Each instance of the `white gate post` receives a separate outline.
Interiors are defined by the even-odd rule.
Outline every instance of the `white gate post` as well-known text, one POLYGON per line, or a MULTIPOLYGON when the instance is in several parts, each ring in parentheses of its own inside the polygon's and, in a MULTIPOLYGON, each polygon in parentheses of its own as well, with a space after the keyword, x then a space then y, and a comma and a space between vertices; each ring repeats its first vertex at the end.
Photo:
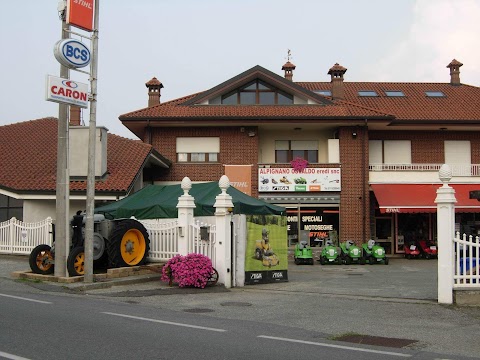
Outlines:
POLYGON ((438 303, 449 304, 453 304, 453 292, 454 260, 453 241, 455 225, 455 205, 456 201, 455 194, 455 190, 447 184, 452 176, 451 169, 447 164, 443 164, 439 172, 439 179, 443 182, 443 186, 437 189, 437 195, 435 202, 437 205, 438 263, 438 303))
POLYGON ((195 207, 194 198, 188 193, 192 186, 191 181, 188 177, 184 177, 181 183, 181 187, 184 192, 184 194, 179 197, 177 206, 178 212, 178 253, 184 256, 188 254, 188 246, 190 226, 193 222, 193 212, 195 207))
POLYGON ((222 193, 216 196, 216 201, 214 205, 215 209, 216 223, 216 257, 216 268, 219 274, 219 282, 224 284, 225 288, 231 288, 232 284, 231 253, 232 244, 231 233, 231 211, 233 208, 232 198, 226 191, 230 185, 230 181, 226 175, 223 175, 219 181, 219 186, 222 192, 222 193))

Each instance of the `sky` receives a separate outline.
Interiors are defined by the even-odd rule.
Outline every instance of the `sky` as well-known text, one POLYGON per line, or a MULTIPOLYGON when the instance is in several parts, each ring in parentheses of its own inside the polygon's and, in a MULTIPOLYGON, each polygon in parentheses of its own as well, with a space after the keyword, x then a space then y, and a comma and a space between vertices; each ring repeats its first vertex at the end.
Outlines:
MULTIPOLYGON (((454 58, 463 63, 460 76, 462 83, 480 87, 480 0, 200 0, 100 0, 98 56, 98 96, 96 124, 107 128, 111 133, 131 139, 137 139, 118 119, 120 115, 146 107, 148 99, 145 83, 154 76, 163 83, 161 102, 207 90, 257 65, 283 76, 282 66, 287 60, 287 51, 291 51, 291 62, 296 64, 293 81, 331 81, 327 71, 336 63, 346 67, 345 81, 430 82, 450 82, 449 71, 446 67, 454 58)), ((57 0, 0 0, 1 7, 0 18, 0 78, 2 83, 0 101, 0 126, 47 117, 58 117, 58 104, 45 100, 46 74, 59 76, 60 66, 53 54, 53 46, 61 37, 61 24, 57 10, 57 0)), ((76 71, 70 71, 70 80, 88 83, 88 76, 76 71)), ((83 121, 88 127, 89 109, 82 111, 83 121)), ((76 32, 89 35, 78 29, 71 28, 76 32)), ((90 40, 83 41, 90 48, 90 40)))

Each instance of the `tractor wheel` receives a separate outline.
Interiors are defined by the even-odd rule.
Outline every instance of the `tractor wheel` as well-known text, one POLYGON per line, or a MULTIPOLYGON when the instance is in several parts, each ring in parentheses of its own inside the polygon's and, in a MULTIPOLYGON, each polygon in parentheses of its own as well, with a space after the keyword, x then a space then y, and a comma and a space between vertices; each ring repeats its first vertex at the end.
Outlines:
POLYGON ((300 262, 298 258, 294 258, 294 262, 297 266, 298 264, 299 266, 300 262))
POLYGON ((109 262, 109 266, 113 268, 120 267, 125 267, 143 265, 146 261, 150 248, 150 243, 148 234, 144 226, 138 221, 132 219, 128 219, 117 222, 111 237, 108 241, 107 246, 107 250, 109 262))
POLYGON ((70 252, 67 259, 67 269, 70 276, 83 276, 85 273, 85 256, 84 247, 74 247, 70 252))
POLYGON ((384 259, 384 264, 387 265, 388 265, 389 261, 389 260, 386 256, 384 259))
POLYGON ((54 257, 51 251, 51 246, 44 244, 35 247, 32 251, 29 256, 29 264, 31 269, 33 273, 45 275, 52 274, 54 271, 54 265, 53 263, 54 257))
POLYGON ((322 255, 320 258, 320 263, 321 265, 325 265, 326 261, 324 257, 322 255))

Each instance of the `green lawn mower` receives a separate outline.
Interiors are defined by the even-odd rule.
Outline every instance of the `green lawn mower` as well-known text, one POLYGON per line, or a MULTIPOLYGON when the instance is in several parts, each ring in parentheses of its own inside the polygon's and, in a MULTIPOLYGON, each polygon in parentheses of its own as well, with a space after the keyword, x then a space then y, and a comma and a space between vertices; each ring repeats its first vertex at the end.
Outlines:
POLYGON ((385 253, 385 249, 377 243, 373 239, 362 245, 363 249, 364 258, 372 265, 378 263, 382 263, 388 265, 389 260, 385 253))
POLYGON ((343 263, 348 265, 354 263, 360 264, 361 265, 365 264, 365 258, 363 257, 362 250, 360 247, 356 246, 354 242, 350 240, 345 241, 347 242, 341 243, 340 242, 341 255, 341 259, 343 263))
POLYGON ((340 264, 340 255, 338 250, 331 240, 327 240, 323 249, 322 250, 319 260, 321 264, 321 265, 330 264, 340 264))
POLYGON ((305 264, 313 265, 314 263, 313 259, 313 255, 311 247, 309 246, 308 245, 307 241, 302 241, 298 243, 297 243, 295 247, 294 256, 294 261, 296 265, 305 264))

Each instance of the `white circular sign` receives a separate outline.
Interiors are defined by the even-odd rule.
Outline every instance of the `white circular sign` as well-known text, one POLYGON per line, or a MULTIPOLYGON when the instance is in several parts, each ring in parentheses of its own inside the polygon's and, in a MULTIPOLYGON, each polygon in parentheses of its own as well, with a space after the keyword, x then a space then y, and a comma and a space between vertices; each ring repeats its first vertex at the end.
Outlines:
POLYGON ((64 39, 57 42, 54 47, 54 55, 58 62, 64 66, 71 68, 81 68, 86 66, 90 63, 91 59, 90 51, 84 44, 77 40, 73 39, 64 39))

